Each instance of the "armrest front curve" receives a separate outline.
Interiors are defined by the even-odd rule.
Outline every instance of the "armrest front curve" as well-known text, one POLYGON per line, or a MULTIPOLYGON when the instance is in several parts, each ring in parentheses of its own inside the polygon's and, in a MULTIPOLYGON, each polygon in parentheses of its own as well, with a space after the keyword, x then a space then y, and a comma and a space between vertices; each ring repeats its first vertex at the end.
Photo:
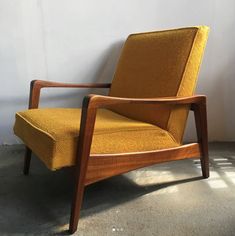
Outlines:
POLYGON ((112 84, 108 83, 89 83, 79 84, 65 83, 48 81, 40 80, 32 80, 30 86, 29 107, 29 109, 36 108, 38 108, 40 97, 40 92, 42 88, 110 88, 112 84))

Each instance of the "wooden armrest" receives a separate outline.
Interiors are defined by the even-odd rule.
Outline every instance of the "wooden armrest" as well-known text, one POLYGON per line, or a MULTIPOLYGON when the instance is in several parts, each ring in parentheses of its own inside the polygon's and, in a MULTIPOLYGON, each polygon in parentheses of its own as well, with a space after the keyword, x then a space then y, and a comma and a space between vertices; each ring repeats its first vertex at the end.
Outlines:
POLYGON ((110 88, 111 84, 112 83, 87 83, 81 84, 65 83, 49 81, 39 80, 34 80, 32 81, 31 82, 31 86, 34 87, 38 87, 42 88, 47 87, 52 87, 70 88, 110 88))
POLYGON ((90 150, 95 124, 96 116, 96 112, 98 108, 106 107, 115 105, 120 104, 156 104, 156 106, 169 105, 187 105, 191 106, 194 111, 196 122, 197 132, 198 138, 198 142, 202 142, 203 137, 207 141, 207 135, 206 112, 206 96, 202 95, 197 95, 186 97, 176 97, 154 98, 145 99, 135 98, 125 98, 96 95, 90 95, 84 97, 83 103, 81 120, 78 147, 78 156, 83 158, 77 160, 78 165, 77 166, 83 168, 84 163, 86 163, 90 154, 90 150), (205 132, 200 131, 204 130, 205 132))
POLYGON ((191 105, 193 110, 193 104, 199 104, 206 103, 206 96, 202 95, 197 95, 186 97, 172 97, 152 98, 124 98, 107 96, 97 95, 91 95, 93 94, 86 96, 83 101, 83 107, 90 108, 98 108, 111 106, 119 104, 153 104, 162 106, 163 105, 191 105))
POLYGON ((29 109, 35 108, 39 108, 38 107, 40 96, 40 92, 42 88, 109 88, 111 87, 111 83, 89 83, 79 84, 65 83, 48 81, 38 80, 32 80, 30 86, 29 107, 29 109))

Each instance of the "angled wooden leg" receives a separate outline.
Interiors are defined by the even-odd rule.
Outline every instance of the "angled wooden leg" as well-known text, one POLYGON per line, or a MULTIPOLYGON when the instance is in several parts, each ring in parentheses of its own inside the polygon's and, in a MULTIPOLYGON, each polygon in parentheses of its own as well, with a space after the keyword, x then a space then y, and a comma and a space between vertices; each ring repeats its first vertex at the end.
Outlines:
POLYGON ((75 170, 75 184, 74 197, 73 195, 71 214, 70 218, 69 233, 74 233, 77 229, 78 221, 80 216, 80 212, 83 198, 85 183, 88 161, 90 154, 90 150, 92 139, 95 121, 96 113, 96 109, 89 108, 89 103, 90 97, 85 97, 83 101, 82 113, 81 120, 79 137, 78 144, 78 150, 76 163, 75 170))
POLYGON ((204 178, 209 178, 209 156, 207 152, 206 151, 203 155, 203 158, 202 156, 200 160, 201 162, 202 174, 204 178))
POLYGON ((82 204, 84 191, 84 178, 82 179, 80 175, 80 173, 75 173, 75 189, 73 198, 72 203, 71 214, 70 218, 69 231, 70 234, 73 234, 77 229, 78 222, 80 217, 80 212, 82 204))
POLYGON ((201 164, 202 172, 204 178, 208 178, 209 176, 209 161, 208 144, 208 139, 207 122, 207 117, 206 104, 201 104, 200 109, 201 125, 201 129, 202 133, 201 142, 202 156, 200 160, 201 160, 201 164))
POLYGON ((207 116, 206 105, 206 101, 203 103, 201 103, 193 106, 194 113, 195 117, 197 134, 198 138, 198 142, 199 142, 202 154, 201 159, 200 157, 202 172, 202 174, 204 178, 208 178, 209 176, 209 161, 208 144, 208 140, 207 121, 207 116))
POLYGON ((24 175, 28 175, 29 173, 30 164, 32 151, 26 146, 25 151, 25 153, 24 166, 23 171, 24 175))

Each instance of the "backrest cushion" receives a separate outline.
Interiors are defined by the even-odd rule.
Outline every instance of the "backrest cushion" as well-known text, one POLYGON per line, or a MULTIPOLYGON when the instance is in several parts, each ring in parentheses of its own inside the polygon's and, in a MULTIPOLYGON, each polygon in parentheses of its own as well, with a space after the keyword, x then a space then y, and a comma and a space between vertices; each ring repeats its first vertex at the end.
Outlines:
MULTIPOLYGON (((133 34, 128 37, 124 45, 117 67, 112 84, 109 95, 112 96, 132 98, 152 98, 176 96, 189 96, 193 94, 197 80, 199 68, 201 61, 209 30, 207 26, 194 27, 177 29, 145 33, 133 34)), ((130 118, 147 122, 154 124, 170 132, 177 142, 181 143, 188 114, 189 108, 184 106, 178 107, 165 107, 157 108, 153 105, 120 105, 110 108, 114 111, 130 118)))

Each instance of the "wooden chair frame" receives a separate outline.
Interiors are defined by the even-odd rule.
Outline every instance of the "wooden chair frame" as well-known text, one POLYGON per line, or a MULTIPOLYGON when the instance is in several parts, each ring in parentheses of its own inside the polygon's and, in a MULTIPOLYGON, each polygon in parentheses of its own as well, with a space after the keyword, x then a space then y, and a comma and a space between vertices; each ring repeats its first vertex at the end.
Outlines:
MULTIPOLYGON (((82 112, 76 162, 75 169, 75 184, 71 212, 69 228, 69 233, 74 233, 77 229, 83 197, 84 190, 85 186, 98 181, 133 170, 159 163, 190 158, 200 158, 202 170, 202 174, 204 178, 209 178, 209 172, 208 142, 207 125, 206 102, 206 96, 201 95, 186 97, 177 97, 142 99, 124 98, 96 95, 89 95, 83 98, 82 112), (116 105, 117 104, 155 104, 156 106, 173 105, 188 105, 194 113, 196 125, 197 137, 197 142, 184 145, 178 147, 161 150, 131 153, 111 154, 90 154, 90 149, 92 141, 97 109, 116 105)), ((111 83, 71 84, 61 83, 38 80, 31 81, 29 103, 29 109, 38 108, 41 89, 47 87, 80 88, 111 88, 111 83)), ((28 176, 31 157, 31 150, 26 146, 24 169, 24 174, 28 176)))

